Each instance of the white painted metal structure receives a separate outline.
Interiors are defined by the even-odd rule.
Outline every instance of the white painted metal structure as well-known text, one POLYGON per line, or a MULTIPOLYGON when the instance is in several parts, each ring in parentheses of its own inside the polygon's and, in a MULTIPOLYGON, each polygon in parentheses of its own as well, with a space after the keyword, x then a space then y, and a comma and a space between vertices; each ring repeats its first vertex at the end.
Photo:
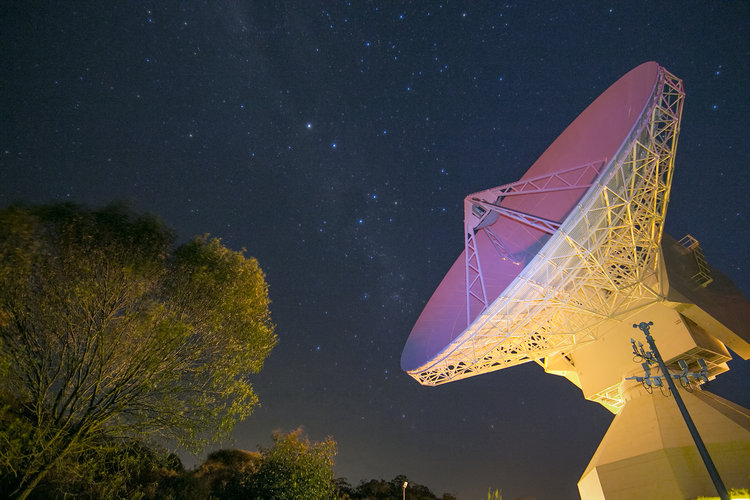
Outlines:
MULTIPOLYGON (((711 481, 699 473, 700 460, 673 400, 632 382, 645 374, 630 350, 634 324, 653 321, 652 333, 667 368, 679 377, 682 371, 700 371, 709 380, 727 370, 731 357, 727 346, 746 359, 750 358, 750 305, 731 281, 708 264, 696 239, 689 236, 677 241, 663 231, 669 196, 684 96, 682 82, 653 61, 634 68, 597 99, 554 141, 520 181, 469 195, 464 202, 465 249, 430 298, 407 340, 401 360, 402 368, 424 385, 436 385, 532 361, 549 373, 563 376, 579 387, 586 399, 598 402, 617 415, 578 484, 582 499, 629 499, 647 491, 671 498, 689 498, 712 493, 711 481), (632 422, 636 422, 645 430, 639 437, 632 422)), ((730 487, 750 488, 746 465, 750 462, 750 412, 701 390, 701 380, 683 383, 684 398, 717 468, 730 487)))
MULTIPOLYGON (((434 385, 531 361, 544 365, 550 356, 567 354, 581 344, 596 340, 593 327, 664 298, 659 280, 659 248, 670 189, 684 94, 681 81, 661 68, 657 90, 620 151, 601 169, 602 160, 559 170, 543 177, 521 181, 470 195, 465 202, 465 224, 466 298, 482 302, 482 311, 463 332, 428 363, 408 372, 422 384, 434 385), (475 235, 488 218, 499 216, 513 219, 518 224, 531 226, 551 235, 541 250, 499 297, 488 303, 482 271, 482 260, 476 250, 475 235), (562 224, 500 206, 498 199, 586 187, 587 192, 562 224), (599 173, 593 184, 581 181, 591 169, 599 173)), ((489 233, 498 253, 491 258, 514 259, 505 249, 501 235, 489 233)))

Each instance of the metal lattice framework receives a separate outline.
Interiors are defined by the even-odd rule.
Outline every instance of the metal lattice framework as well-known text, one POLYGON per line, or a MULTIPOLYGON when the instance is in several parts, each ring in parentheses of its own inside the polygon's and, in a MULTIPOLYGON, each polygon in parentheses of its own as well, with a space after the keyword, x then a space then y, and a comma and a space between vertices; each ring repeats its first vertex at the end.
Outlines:
MULTIPOLYGON (((596 340, 595 327, 663 299, 659 277, 661 235, 668 202, 684 94, 681 81, 660 67, 659 83, 649 105, 615 157, 604 167, 591 185, 581 181, 592 168, 598 171, 604 160, 561 170, 548 176, 522 181, 471 195, 465 200, 467 222, 471 211, 481 222, 466 228, 466 259, 467 329, 426 364, 407 373, 425 385, 435 385, 532 361, 543 365, 546 357, 570 352, 579 344, 596 340), (504 217, 551 235, 541 250, 497 299, 488 304, 480 259, 497 258, 513 260, 497 234, 486 232, 497 253, 480 255, 477 249, 476 235, 499 217, 504 217), (504 197, 580 188, 589 188, 571 214, 561 223, 510 210, 499 205, 504 197), (479 301, 481 311, 472 322, 470 304, 479 301)), ((601 396, 610 399, 614 396, 608 393, 601 396)))

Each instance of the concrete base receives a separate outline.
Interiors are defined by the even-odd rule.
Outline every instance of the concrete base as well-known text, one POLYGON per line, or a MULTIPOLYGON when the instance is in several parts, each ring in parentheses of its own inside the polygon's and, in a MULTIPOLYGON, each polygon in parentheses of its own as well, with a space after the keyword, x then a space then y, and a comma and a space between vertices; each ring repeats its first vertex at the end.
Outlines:
MULTIPOLYGON (((579 492, 583 500, 622 500, 639 498, 662 499, 693 499, 699 496, 718 496, 673 397, 664 397, 658 388, 650 395, 638 384, 626 381, 621 389, 626 401, 625 405, 616 416, 578 483, 579 492)), ((715 395, 698 389, 691 393, 680 388, 680 393, 691 416, 727 489, 736 488, 750 488, 750 411, 715 395)))

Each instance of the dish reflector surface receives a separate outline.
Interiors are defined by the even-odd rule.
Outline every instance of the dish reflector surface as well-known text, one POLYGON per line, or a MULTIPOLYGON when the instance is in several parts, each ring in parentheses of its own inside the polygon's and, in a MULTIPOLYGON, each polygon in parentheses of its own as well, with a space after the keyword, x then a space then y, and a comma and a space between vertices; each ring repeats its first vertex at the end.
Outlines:
POLYGON ((633 133, 641 124, 652 108, 659 88, 661 69, 656 62, 647 62, 633 69, 617 81, 582 112, 545 151, 518 182, 469 195, 465 201, 465 229, 468 245, 452 266, 424 308, 409 336, 401 356, 401 368, 408 372, 423 369, 446 355, 446 350, 500 296, 532 260, 590 190, 595 189, 597 180, 632 142, 633 133), (472 274, 472 268, 482 277, 481 288, 472 274), (495 257, 483 257, 480 265, 478 255, 495 257))

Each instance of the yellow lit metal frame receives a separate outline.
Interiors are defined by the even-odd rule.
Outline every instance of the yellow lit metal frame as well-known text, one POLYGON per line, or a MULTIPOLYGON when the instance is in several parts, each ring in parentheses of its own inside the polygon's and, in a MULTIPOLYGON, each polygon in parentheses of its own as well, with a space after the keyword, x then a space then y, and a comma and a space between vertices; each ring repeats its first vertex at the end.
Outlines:
MULTIPOLYGON (((480 313, 465 331, 426 364, 408 373, 424 385, 436 385, 532 361, 544 366, 548 356, 571 353, 579 345, 596 340, 595 328, 603 323, 664 299, 660 279, 660 244, 669 195, 684 95, 681 81, 660 67, 659 81, 649 106, 617 154, 607 165, 573 211, 548 240, 542 249, 497 299, 480 313)), ((467 279, 481 273, 477 255, 467 259, 467 279)), ((601 394, 609 406, 618 405, 617 394, 601 394)))

